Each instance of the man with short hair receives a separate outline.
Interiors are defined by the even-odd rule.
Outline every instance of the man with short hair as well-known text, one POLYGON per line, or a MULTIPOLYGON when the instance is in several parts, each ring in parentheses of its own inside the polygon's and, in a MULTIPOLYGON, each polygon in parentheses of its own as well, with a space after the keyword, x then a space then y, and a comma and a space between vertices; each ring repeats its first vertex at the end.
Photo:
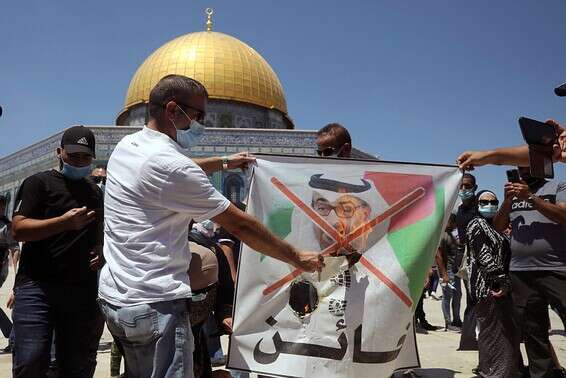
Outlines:
POLYGON ((493 222, 495 228, 502 233, 511 224, 511 250, 510 273, 512 284, 512 295, 518 322, 523 331, 524 341, 528 357, 531 378, 553 377, 555 365, 552 359, 548 330, 549 329, 548 304, 552 305, 563 319, 566 313, 566 182, 553 181, 532 177, 528 167, 519 167, 519 173, 522 181, 518 183, 506 183, 505 188, 505 198, 493 222))
POLYGON ((102 192, 87 178, 91 171, 90 165, 95 155, 95 140, 93 132, 83 126, 76 126, 68 129, 62 134, 61 146, 57 150, 61 169, 37 173, 25 179, 20 188, 16 197, 12 229, 14 239, 24 242, 14 286, 15 295, 13 313, 15 343, 14 347, 13 368, 13 377, 43 377, 48 370, 53 333, 55 333, 56 355, 60 377, 93 377, 96 365, 96 356, 99 340, 103 331, 104 321, 97 304, 97 254, 101 250, 102 238, 102 192))
MULTIPOLYGON (((466 244, 466 230, 469 222, 478 215, 476 199, 475 193, 478 187, 475 176, 469 173, 464 173, 460 185, 459 193, 458 193, 461 203, 458 207, 455 218, 460 248, 459 252, 455 260, 455 265, 460 266, 464 253, 464 247, 466 244)), ((458 327, 462 327, 462 333, 460 341, 459 350, 477 350, 477 342, 475 329, 476 327, 476 318, 474 308, 475 304, 468 289, 468 286, 465 282, 464 286, 466 290, 466 308, 464 312, 464 322, 452 321, 451 325, 458 327)), ((463 281, 468 281, 465 277, 463 281)))
POLYGON ((455 275, 458 269, 456 265, 456 257, 460 250, 460 245, 453 233, 456 225, 456 215, 451 213, 449 219, 439 245, 437 257, 439 270, 442 276, 442 289, 443 293, 442 304, 442 309, 445 322, 445 331, 450 330, 459 330, 462 324, 460 317, 461 287, 461 278, 455 275))
POLYGON ((461 180, 459 192, 458 194, 461 201, 456 213, 456 218, 455 220, 458 233, 458 237, 461 245, 465 245, 466 231, 467 226, 471 219, 473 219, 477 214, 477 206, 475 198, 475 193, 478 187, 477 185, 475 176, 469 173, 464 173, 461 180))
POLYGON ((317 147, 317 155, 323 157, 332 157, 349 158, 351 157, 352 143, 350 135, 347 129, 339 123, 331 123, 321 128, 317 133, 317 137, 316 141, 317 147))
POLYGON ((188 157, 188 149, 198 143, 203 134, 208 94, 202 83, 181 75, 168 75, 161 79, 149 93, 149 122, 141 131, 124 137, 117 145, 108 162, 105 208, 104 256, 107 262, 100 276, 99 297, 109 330, 122 344, 129 377, 193 377, 192 353, 194 346, 189 320, 191 290, 187 270, 191 259, 188 244, 188 227, 191 220, 199 222, 209 219, 220 225, 255 250, 307 271, 320 270, 323 266, 321 253, 300 251, 278 238, 259 222, 233 205, 212 186, 206 174, 223 169, 244 168, 255 160, 246 153, 193 160, 188 157))
POLYGON ((106 165, 105 165, 100 164, 95 166, 91 173, 91 180, 100 188, 104 191, 104 189, 106 182, 107 172, 106 165))

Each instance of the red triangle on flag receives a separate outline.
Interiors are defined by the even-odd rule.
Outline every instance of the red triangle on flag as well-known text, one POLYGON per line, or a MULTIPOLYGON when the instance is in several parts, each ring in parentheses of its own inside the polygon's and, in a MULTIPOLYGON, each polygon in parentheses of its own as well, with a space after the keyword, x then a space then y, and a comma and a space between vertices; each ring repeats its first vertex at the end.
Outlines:
POLYGON ((425 188, 425 196, 413 206, 404 210, 392 218, 389 227, 388 232, 393 232, 417 222, 433 214, 435 207, 435 199, 433 181, 432 176, 423 175, 377 172, 365 172, 364 178, 373 182, 377 190, 388 204, 394 203, 412 191, 420 187, 425 188))

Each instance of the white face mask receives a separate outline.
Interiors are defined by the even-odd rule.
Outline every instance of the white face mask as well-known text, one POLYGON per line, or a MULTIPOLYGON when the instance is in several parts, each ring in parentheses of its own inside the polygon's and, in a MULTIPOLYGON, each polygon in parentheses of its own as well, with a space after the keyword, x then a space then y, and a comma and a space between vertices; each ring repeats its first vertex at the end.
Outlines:
POLYGON ((202 138, 205 130, 205 126, 195 120, 191 119, 183 110, 182 108, 177 105, 177 106, 190 121, 189 129, 183 130, 177 129, 175 124, 173 120, 171 120, 176 129, 176 135, 177 143, 183 148, 187 149, 198 144, 202 138))
POLYGON ((491 219, 496 215, 498 210, 498 206, 496 205, 487 205, 483 206, 479 206, 478 209, 480 214, 486 218, 491 219))

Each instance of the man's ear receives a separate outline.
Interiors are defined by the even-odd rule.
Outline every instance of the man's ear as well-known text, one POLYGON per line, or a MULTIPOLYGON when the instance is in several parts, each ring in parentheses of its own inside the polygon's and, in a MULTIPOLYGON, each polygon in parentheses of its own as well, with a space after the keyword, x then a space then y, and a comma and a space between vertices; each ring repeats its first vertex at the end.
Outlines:
POLYGON ((170 101, 165 105, 164 109, 165 117, 167 120, 171 120, 171 118, 176 118, 178 110, 177 109, 177 105, 174 101, 170 101))
POLYGON ((56 151, 58 156, 60 157, 62 155, 63 149, 61 147, 57 147, 56 151))

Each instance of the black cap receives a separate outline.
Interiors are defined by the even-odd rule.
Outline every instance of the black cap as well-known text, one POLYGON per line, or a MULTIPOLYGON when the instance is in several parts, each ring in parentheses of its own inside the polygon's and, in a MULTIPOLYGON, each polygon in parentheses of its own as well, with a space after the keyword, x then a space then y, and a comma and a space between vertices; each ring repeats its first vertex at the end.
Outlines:
POLYGON ((557 96, 564 97, 566 96, 566 83, 560 85, 554 89, 554 91, 557 96))
POLYGON ((90 154, 91 156, 95 158, 95 139, 94 135, 91 130, 81 125, 82 126, 74 126, 66 130, 63 134, 61 141, 61 147, 63 147, 67 153, 77 153, 81 152, 90 154))

